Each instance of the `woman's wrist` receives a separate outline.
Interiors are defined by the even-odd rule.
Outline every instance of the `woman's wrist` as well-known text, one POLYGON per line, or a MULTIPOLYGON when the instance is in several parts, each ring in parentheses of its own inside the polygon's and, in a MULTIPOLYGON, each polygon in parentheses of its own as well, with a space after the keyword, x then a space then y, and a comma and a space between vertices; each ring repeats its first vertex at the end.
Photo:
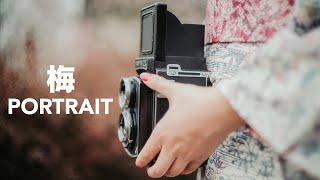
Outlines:
POLYGON ((220 91, 220 90, 215 87, 212 88, 214 89, 209 88, 213 91, 211 92, 213 95, 212 99, 213 107, 215 110, 211 113, 219 113, 217 114, 213 114, 213 117, 218 118, 220 119, 214 119, 215 123, 219 124, 220 131, 224 131, 229 134, 230 133, 243 127, 247 124, 233 108, 228 100, 220 91))

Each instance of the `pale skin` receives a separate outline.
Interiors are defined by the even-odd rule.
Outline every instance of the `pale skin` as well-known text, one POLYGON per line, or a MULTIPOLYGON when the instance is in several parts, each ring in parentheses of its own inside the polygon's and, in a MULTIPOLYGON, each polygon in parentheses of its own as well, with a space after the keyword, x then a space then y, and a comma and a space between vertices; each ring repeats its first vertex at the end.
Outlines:
POLYGON ((244 126, 245 122, 232 108, 220 91, 213 87, 203 87, 173 82, 154 74, 142 73, 140 77, 148 87, 162 94, 168 98, 170 107, 168 111, 156 126, 146 144, 136 160, 136 166, 140 168, 147 166, 149 162, 159 154, 156 163, 147 170, 149 176, 153 178, 158 178, 163 176, 172 177, 182 174, 184 175, 189 174, 195 171, 212 153, 225 139, 229 133, 244 126))

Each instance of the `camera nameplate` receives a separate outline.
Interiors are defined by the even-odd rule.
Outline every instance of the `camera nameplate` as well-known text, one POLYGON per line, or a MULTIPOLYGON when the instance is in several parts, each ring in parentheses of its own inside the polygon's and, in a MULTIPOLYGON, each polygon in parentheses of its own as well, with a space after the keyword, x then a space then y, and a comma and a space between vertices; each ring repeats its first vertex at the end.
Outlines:
POLYGON ((171 77, 191 77, 208 78, 209 76, 209 72, 207 71, 186 71, 182 70, 180 65, 178 64, 168 64, 166 70, 167 75, 171 77))

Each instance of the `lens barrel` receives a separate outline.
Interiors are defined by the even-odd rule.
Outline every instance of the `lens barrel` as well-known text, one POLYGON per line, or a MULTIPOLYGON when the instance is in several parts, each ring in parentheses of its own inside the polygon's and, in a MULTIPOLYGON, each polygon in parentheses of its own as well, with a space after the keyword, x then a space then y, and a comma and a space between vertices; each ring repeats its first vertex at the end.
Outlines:
POLYGON ((127 148, 131 145, 129 144, 133 144, 136 137, 136 131, 135 116, 133 112, 129 112, 131 111, 129 109, 123 110, 120 116, 118 130, 118 137, 124 148, 127 148))
POLYGON ((131 78, 123 78, 120 83, 119 98, 119 105, 121 109, 124 109, 129 107, 133 105, 135 100, 136 93, 134 80, 131 78))

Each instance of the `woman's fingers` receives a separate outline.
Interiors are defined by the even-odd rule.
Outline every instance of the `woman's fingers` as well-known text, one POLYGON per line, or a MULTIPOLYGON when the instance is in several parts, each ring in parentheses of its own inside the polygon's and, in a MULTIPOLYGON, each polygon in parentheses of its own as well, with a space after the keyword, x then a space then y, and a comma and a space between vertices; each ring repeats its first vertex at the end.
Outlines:
POLYGON ((177 87, 177 84, 179 83, 175 83, 164 78, 160 76, 153 74, 147 73, 143 73, 139 75, 141 76, 140 77, 147 86, 152 89, 162 94, 167 97, 171 96, 170 95, 173 90, 173 88, 177 87))
POLYGON ((180 175, 181 173, 186 167, 188 165, 188 161, 183 159, 184 158, 177 158, 172 165, 165 175, 165 176, 170 177, 174 177, 180 175))
POLYGON ((190 174, 198 169, 203 162, 199 161, 191 161, 185 168, 181 173, 182 175, 186 175, 190 174))
POLYGON ((165 175, 165 174, 171 166, 174 161, 175 161, 176 157, 171 153, 169 149, 167 149, 163 148, 160 153, 156 161, 156 162, 152 167, 148 168, 148 175, 153 178, 159 178, 165 175))
POLYGON ((136 166, 140 168, 141 168, 147 165, 151 160, 155 158, 158 153, 159 155, 159 153, 161 149, 161 144, 160 144, 158 139, 155 134, 156 133, 152 133, 147 142, 139 154, 136 160, 136 166))

